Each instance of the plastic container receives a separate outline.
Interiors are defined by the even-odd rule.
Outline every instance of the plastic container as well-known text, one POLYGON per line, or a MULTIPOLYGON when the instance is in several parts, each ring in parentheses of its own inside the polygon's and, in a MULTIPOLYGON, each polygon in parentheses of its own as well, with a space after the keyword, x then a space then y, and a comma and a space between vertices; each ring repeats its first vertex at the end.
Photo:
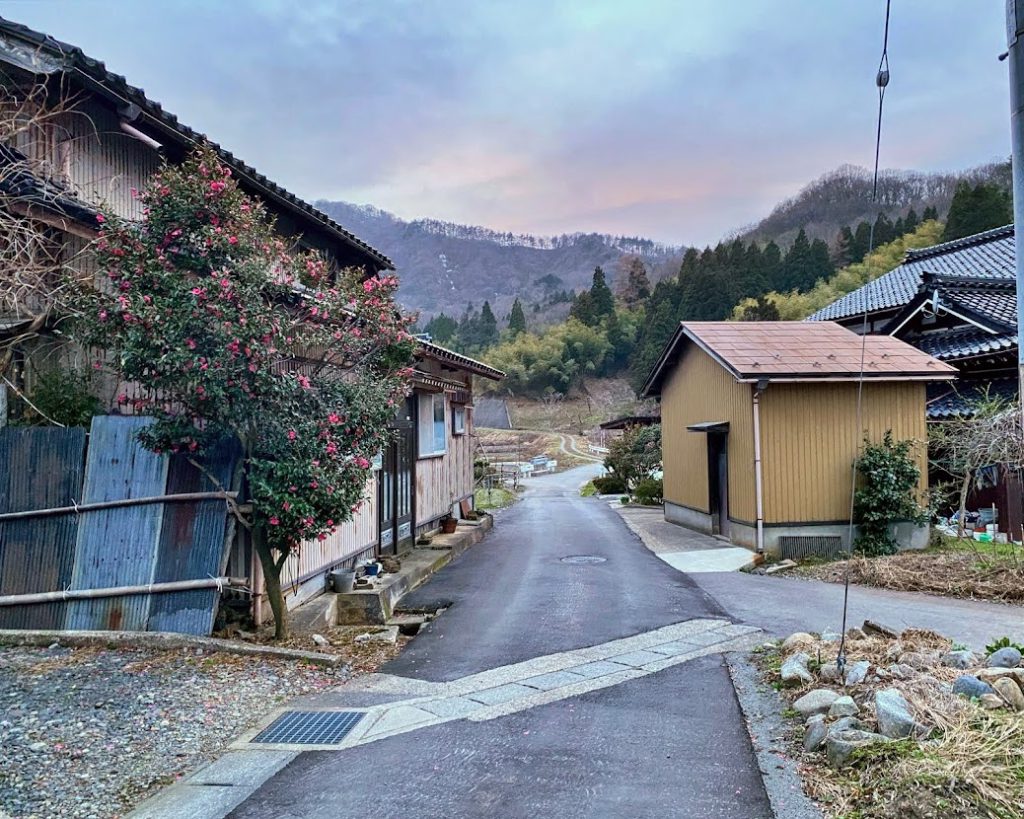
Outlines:
POLYGON ((334 570, 329 573, 329 577, 332 589, 337 593, 343 593, 352 592, 354 583, 355 572, 351 570, 334 570))

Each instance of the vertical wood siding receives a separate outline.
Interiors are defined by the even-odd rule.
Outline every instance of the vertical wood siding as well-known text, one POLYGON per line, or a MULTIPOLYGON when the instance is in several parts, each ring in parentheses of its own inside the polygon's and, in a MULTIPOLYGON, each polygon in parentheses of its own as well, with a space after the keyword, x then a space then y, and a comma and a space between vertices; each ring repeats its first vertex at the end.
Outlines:
POLYGON ((662 394, 662 423, 664 474, 664 496, 667 501, 710 513, 708 478, 707 437, 705 433, 688 431, 688 425, 704 422, 728 421, 728 493, 730 518, 749 522, 755 519, 752 417, 752 385, 738 383, 733 376, 699 348, 688 346, 664 387, 662 394))
POLYGON ((844 521, 848 519, 853 462, 860 449, 865 433, 875 442, 890 428, 896 440, 915 439, 921 442, 914 453, 922 475, 920 490, 923 499, 927 486, 927 469, 925 405, 925 384, 916 382, 865 384, 863 394, 863 429, 857 429, 857 385, 852 383, 792 384, 771 384, 762 396, 761 404, 765 518, 768 523, 844 521))
POLYGON ((466 432, 457 436, 452 433, 452 403, 450 394, 446 394, 447 419, 446 428, 447 443, 445 455, 440 456, 420 458, 415 463, 416 484, 415 526, 419 527, 452 511, 453 504, 472 495, 474 482, 473 465, 475 449, 471 413, 467 413, 466 432))

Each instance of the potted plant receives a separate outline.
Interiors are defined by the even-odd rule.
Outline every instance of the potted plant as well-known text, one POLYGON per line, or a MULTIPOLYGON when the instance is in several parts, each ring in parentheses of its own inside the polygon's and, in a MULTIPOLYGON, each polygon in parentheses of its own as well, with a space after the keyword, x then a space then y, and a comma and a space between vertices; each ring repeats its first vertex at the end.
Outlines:
POLYGON ((444 534, 452 534, 456 532, 457 524, 457 519, 450 514, 445 516, 441 520, 441 532, 444 534))

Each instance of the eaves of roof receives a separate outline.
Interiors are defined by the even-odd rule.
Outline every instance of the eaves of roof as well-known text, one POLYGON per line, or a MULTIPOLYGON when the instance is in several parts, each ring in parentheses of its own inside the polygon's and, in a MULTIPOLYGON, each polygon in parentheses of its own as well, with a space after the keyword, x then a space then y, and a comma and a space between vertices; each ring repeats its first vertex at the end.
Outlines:
MULTIPOLYGON (((172 137, 185 146, 209 145, 236 176, 260 192, 262 196, 277 203, 307 222, 312 222, 322 231, 352 248, 375 269, 395 269, 390 259, 351 233, 325 214, 271 180, 202 134, 180 122, 176 116, 164 110, 160 104, 147 98, 143 89, 130 85, 124 77, 108 70, 103 62, 85 55, 80 48, 60 41, 20 24, 0 18, 0 34, 23 42, 60 60, 58 69, 75 76, 86 86, 121 106, 136 105, 149 126, 172 137)), ((38 73, 50 73, 49 65, 33 59, 38 73)), ((24 58, 10 60, 23 69, 27 67, 24 58)), ((0 60, 6 59, 6 55, 0 53, 0 60)))
POLYGON ((504 372, 482 362, 431 342, 419 339, 417 343, 418 352, 423 356, 456 366, 471 373, 496 381, 502 380, 507 376, 504 372))

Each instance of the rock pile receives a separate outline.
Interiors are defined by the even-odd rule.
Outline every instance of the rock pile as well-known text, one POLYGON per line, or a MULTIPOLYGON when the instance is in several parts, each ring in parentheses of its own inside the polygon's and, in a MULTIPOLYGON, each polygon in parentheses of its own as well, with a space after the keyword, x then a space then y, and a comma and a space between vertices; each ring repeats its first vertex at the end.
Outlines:
POLYGON ((1000 648, 984 658, 962 648, 954 648, 949 640, 933 632, 911 629, 899 633, 870 622, 846 633, 845 662, 837 663, 837 634, 794 633, 774 649, 780 662, 778 675, 784 689, 792 695, 792 708, 804 723, 803 748, 810 753, 824 752, 830 765, 837 767, 849 764, 856 751, 882 743, 904 740, 925 741, 936 731, 935 714, 974 708, 999 709, 1024 712, 1024 659, 1015 647, 1000 648))

